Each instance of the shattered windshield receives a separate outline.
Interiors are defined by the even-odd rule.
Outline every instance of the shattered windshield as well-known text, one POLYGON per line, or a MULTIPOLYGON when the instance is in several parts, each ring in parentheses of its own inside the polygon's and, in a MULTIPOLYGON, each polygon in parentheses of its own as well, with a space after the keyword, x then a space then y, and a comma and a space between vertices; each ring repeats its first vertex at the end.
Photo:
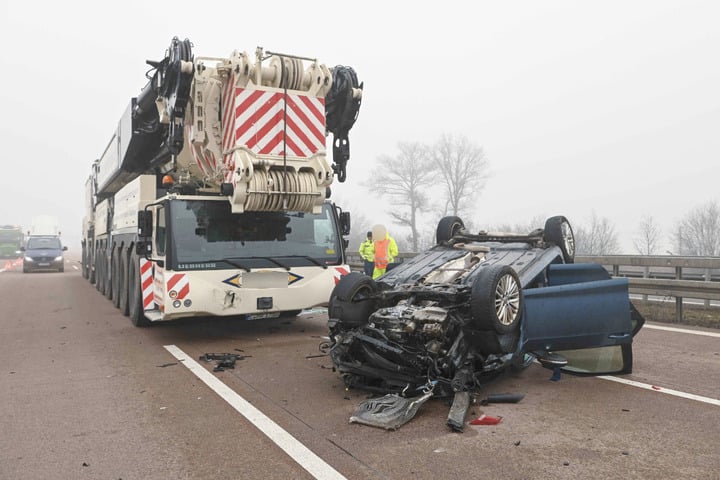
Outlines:
MULTIPOLYGON (((172 235, 172 251, 174 267, 178 269, 190 269, 201 264, 210 263, 203 268, 233 268, 229 261, 226 265, 222 260, 233 260, 237 263, 258 266, 243 260, 284 257, 292 259, 282 263, 293 266, 316 264, 328 265, 341 263, 341 253, 339 233, 336 228, 331 205, 325 204, 320 214, 312 214, 300 212, 254 212, 232 213, 228 201, 184 200, 170 203, 170 220, 172 235), (298 259, 299 263, 291 260, 298 259)), ((270 261, 269 266, 278 266, 270 261)))

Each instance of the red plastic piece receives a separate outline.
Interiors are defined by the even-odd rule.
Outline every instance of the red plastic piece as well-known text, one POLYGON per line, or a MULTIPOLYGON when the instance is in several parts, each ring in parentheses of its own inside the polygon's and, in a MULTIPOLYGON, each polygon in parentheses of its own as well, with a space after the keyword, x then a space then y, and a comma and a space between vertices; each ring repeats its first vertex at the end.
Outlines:
POLYGON ((500 423, 503 417, 497 417, 483 414, 470 422, 471 425, 496 425, 500 423))

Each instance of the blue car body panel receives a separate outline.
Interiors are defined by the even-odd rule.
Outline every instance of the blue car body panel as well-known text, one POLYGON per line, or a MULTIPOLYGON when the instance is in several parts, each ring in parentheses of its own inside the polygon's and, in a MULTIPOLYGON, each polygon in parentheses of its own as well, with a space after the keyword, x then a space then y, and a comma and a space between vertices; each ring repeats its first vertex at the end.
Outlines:
MULTIPOLYGON (((585 281, 579 277, 577 283, 567 283, 542 288, 528 289, 524 291, 524 320, 521 324, 522 349, 526 351, 539 350, 547 351, 617 345, 631 342, 633 326, 631 321, 627 279, 614 279, 585 281)), ((563 280, 570 280, 570 276, 564 276, 563 280)))

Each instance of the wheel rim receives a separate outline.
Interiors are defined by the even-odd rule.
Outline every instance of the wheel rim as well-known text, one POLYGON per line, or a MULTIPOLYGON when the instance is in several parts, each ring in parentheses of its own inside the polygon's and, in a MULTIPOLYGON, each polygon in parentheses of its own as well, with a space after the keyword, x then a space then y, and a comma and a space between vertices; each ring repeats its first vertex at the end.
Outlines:
POLYGON ((520 289, 515 279, 512 275, 506 274, 501 277, 496 287, 495 302, 495 309, 498 320, 502 325, 509 326, 517 319, 519 313, 520 299, 520 289))
POLYGON ((561 229, 563 241, 567 252, 570 257, 574 256, 575 251, 575 247, 574 240, 570 226, 566 221, 561 224, 561 229))

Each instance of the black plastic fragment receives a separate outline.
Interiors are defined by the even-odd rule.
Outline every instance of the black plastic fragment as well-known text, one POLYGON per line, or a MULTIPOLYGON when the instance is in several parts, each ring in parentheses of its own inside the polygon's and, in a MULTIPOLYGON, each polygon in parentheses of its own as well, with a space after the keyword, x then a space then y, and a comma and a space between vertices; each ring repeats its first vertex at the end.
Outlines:
POLYGON ((217 361, 216 365, 213 371, 223 371, 226 369, 234 369, 237 360, 241 360, 247 357, 239 354, 227 353, 206 353, 198 358, 202 361, 217 361))

